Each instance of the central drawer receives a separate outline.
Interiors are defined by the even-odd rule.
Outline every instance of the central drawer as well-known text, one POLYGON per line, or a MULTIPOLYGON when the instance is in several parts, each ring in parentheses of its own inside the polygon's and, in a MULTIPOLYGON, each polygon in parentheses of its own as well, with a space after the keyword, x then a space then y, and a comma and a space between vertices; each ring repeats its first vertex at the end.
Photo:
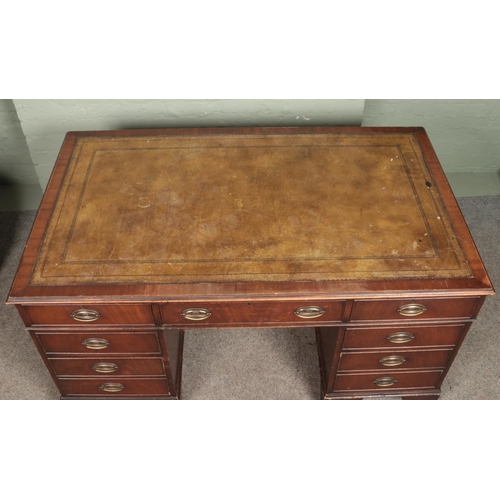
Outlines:
POLYGON ((161 306, 162 317, 164 324, 173 325, 191 326, 214 325, 240 325, 251 324, 255 326, 278 323, 287 324, 315 324, 325 322, 340 322, 346 301, 254 301, 236 301, 234 302, 170 302, 161 306))

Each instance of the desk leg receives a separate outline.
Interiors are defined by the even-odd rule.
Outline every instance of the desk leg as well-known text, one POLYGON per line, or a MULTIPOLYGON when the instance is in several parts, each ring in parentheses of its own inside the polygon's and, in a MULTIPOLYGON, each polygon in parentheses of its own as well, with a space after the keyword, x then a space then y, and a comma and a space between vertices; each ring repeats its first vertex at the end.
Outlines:
POLYGON ((163 338, 166 344, 163 346, 164 354, 164 361, 172 397, 176 399, 181 399, 181 384, 182 368, 183 352, 184 330, 172 329, 163 329, 163 338))
POLYGON ((333 391, 336 374, 336 368, 338 364, 343 336, 341 330, 346 330, 339 327, 318 327, 316 330, 316 336, 320 369, 322 389, 323 399, 329 399, 325 396, 333 391))

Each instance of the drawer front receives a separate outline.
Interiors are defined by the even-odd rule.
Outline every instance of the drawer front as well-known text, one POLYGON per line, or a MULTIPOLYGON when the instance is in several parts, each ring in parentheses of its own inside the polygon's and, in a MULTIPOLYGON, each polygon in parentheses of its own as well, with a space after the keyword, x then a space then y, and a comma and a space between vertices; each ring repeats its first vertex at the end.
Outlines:
POLYGON ((261 302, 239 301, 222 303, 218 302, 190 303, 186 302, 178 303, 169 303, 162 305, 162 317, 164 323, 169 325, 198 326, 207 325, 266 324, 280 323, 289 324, 299 324, 329 322, 336 322, 341 320, 345 302, 341 301, 317 301, 311 302, 303 301, 261 302))
POLYGON ((158 376, 165 375, 164 365, 161 358, 47 358, 55 372, 58 376, 67 377, 83 376, 88 377, 92 376, 109 378, 111 376, 158 376))
POLYGON ((118 354, 122 353, 127 354, 135 353, 142 354, 160 354, 161 350, 157 334, 152 332, 142 333, 138 332, 130 333, 116 333, 104 332, 72 333, 48 333, 36 332, 35 334, 47 354, 56 354, 60 353, 92 355, 99 356, 106 356, 113 353, 118 354))
POLYGON ((167 382, 165 378, 138 378, 132 379, 111 377, 106 379, 68 379, 60 378, 59 381, 63 388, 65 396, 90 396, 113 397, 142 396, 162 396, 170 394, 167 382))
POLYGON ((369 374, 341 374, 337 375, 334 388, 334 391, 371 391, 376 392, 387 391, 391 391, 403 389, 436 388, 442 371, 403 372, 391 371, 377 372, 369 374))
POLYGON ((375 300, 371 301, 367 300, 355 301, 351 317, 351 321, 367 321, 392 320, 407 321, 446 318, 471 318, 478 302, 479 298, 460 298, 424 299, 406 300, 375 300))
POLYGON ((388 367, 392 370, 428 368, 444 368, 454 350, 450 349, 446 350, 414 351, 403 350, 395 352, 393 351, 381 351, 376 353, 358 352, 342 352, 339 366, 339 370, 344 371, 359 371, 378 370, 387 371, 388 367))
POLYGON ((118 324, 144 324, 153 325, 154 321, 150 306, 146 304, 114 305, 103 305, 98 304, 85 306, 77 305, 45 306, 25 306, 25 310, 30 320, 32 325, 71 325, 118 324))
POLYGON ((381 327, 371 328, 347 328, 343 345, 343 349, 371 349, 375 348, 390 349, 406 349, 414 347, 447 346, 454 346, 457 342, 467 325, 468 324, 444 325, 436 326, 410 325, 382 328, 381 327))

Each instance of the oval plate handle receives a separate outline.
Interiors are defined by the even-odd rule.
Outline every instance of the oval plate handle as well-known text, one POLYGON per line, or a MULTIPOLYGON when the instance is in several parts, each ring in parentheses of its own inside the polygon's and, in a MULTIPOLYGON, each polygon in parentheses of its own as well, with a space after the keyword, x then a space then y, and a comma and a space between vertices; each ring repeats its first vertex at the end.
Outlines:
POLYGON ((398 382, 398 380, 392 377, 381 377, 374 380, 373 379, 373 384, 374 384, 380 387, 388 387, 393 385, 398 382))
POLYGON ((424 305, 412 303, 413 304, 407 304, 402 306, 397 309, 397 311, 400 315, 407 316, 416 316, 421 314, 425 312, 426 311, 426 307, 424 305))
POLYGON ((112 373, 118 370, 118 365, 117 365, 113 363, 104 362, 100 362, 92 366, 93 370, 99 373, 112 373))
POLYGON ((304 306, 296 309, 294 312, 295 315, 301 318, 307 319, 314 318, 322 316, 325 312, 326 311, 322 308, 318 306, 304 306))
POLYGON ((389 356, 381 359, 378 361, 384 366, 391 367, 395 366, 399 366, 407 361, 404 357, 400 356, 389 356))
POLYGON ((110 344, 110 342, 105 339, 97 338, 88 338, 83 341, 82 344, 85 348, 97 350, 107 348, 110 344))
POLYGON ((407 332, 397 332, 386 337, 388 341, 398 344, 405 343, 412 341, 415 337, 414 334, 407 332))
POLYGON ((102 384, 98 387, 102 390, 106 392, 119 392, 126 388, 125 387, 125 386, 120 383, 111 382, 107 382, 107 383, 102 384))
POLYGON ((100 318, 100 314, 98 311, 87 309, 80 309, 72 312, 70 315, 74 320, 84 322, 90 322, 98 320, 100 318))
POLYGON ((181 312, 181 315, 185 318, 189 320, 196 321, 200 321, 206 319, 211 315, 210 311, 204 308, 189 308, 181 312))

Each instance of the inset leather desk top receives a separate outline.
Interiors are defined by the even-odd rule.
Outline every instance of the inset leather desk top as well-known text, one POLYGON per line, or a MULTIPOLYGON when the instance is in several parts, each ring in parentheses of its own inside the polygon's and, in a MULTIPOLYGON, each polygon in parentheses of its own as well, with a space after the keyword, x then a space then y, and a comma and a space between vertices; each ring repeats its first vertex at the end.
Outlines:
POLYGON ((218 130, 197 134, 163 134, 159 131, 112 135, 84 133, 71 136, 74 145, 28 284, 38 286, 99 284, 333 281, 432 278, 468 278, 472 273, 440 195, 440 188, 423 154, 415 129, 368 131, 361 129, 300 129, 293 131, 262 129, 257 133, 218 130))

